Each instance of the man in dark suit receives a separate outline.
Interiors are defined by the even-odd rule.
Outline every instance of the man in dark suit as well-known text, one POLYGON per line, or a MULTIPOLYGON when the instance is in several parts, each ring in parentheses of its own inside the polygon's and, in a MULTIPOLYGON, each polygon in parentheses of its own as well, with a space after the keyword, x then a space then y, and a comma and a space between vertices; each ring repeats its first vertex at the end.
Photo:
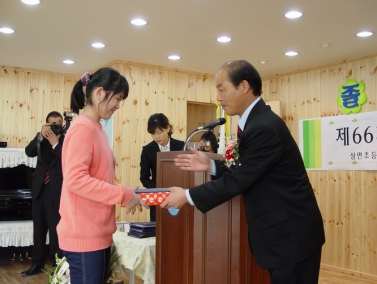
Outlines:
POLYGON ((262 82, 259 74, 250 63, 241 60, 229 62, 220 67, 216 75, 215 81, 218 92, 217 98, 226 113, 231 116, 238 115, 240 131, 239 142, 239 164, 233 165, 228 169, 221 161, 213 162, 201 152, 191 149, 193 153, 180 155, 175 161, 176 165, 185 170, 200 171, 208 171, 220 178, 187 190, 176 187, 170 188, 171 194, 161 206, 179 208, 189 202, 204 213, 242 193, 245 207, 250 247, 259 265, 269 270, 271 284, 313 284, 318 282, 322 246, 325 241, 323 220, 299 150, 284 121, 270 109, 261 98, 262 82))
MULTIPOLYGON (((147 131, 151 134, 153 141, 143 147, 141 155, 140 166, 140 180, 145 188, 156 188, 156 172, 157 156, 157 152, 164 151, 179 151, 183 150, 184 145, 184 141, 177 140, 171 137, 173 133, 173 127, 170 123, 167 117, 162 113, 157 113, 150 116, 148 120, 147 131)), ((156 221, 156 206, 150 206, 150 221, 156 221)))
POLYGON ((62 184, 63 180, 61 162, 61 152, 64 139, 63 118, 59 112, 53 111, 48 114, 46 120, 46 124, 43 125, 41 130, 25 149, 26 155, 30 157, 37 157, 37 164, 35 172, 33 173, 32 192, 32 196, 33 202, 32 206, 33 224, 33 242, 34 240, 31 268, 22 272, 22 275, 29 276, 40 273, 45 263, 45 249, 47 232, 49 232, 49 238, 50 258, 53 266, 56 266, 55 258, 55 254, 62 258, 62 253, 59 247, 56 227, 60 219, 59 209, 62 184))

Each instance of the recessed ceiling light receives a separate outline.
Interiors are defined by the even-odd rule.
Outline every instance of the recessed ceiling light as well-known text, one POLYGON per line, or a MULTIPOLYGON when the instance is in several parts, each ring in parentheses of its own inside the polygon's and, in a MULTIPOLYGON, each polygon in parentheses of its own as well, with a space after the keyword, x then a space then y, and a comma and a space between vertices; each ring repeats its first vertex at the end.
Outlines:
POLYGON ((134 19, 130 21, 133 25, 142 26, 147 24, 148 23, 144 20, 139 18, 135 19, 134 19))
POLYGON ((167 57, 171 60, 179 60, 180 58, 180 56, 176 55, 171 55, 167 57))
POLYGON ((102 48, 106 46, 104 44, 99 42, 94 42, 96 43, 92 43, 91 46, 97 48, 102 48))
POLYGON ((294 51, 289 51, 284 54, 287 56, 294 56, 298 55, 298 52, 294 51))
POLYGON ((30 5, 36 5, 40 3, 40 0, 20 0, 24 3, 30 5))
POLYGON ((265 60, 259 60, 258 62, 261 64, 266 64, 268 62, 265 60))
POLYGON ((231 38, 227 36, 220 36, 222 37, 218 37, 217 40, 219 42, 225 43, 226 42, 230 42, 231 40, 231 38))
POLYGON ((367 31, 363 31, 356 34, 358 37, 368 37, 374 34, 372 33, 374 32, 367 31))
POLYGON ((7 34, 14 33, 14 30, 10 28, 6 27, 2 27, 4 28, 0 28, 0 32, 3 33, 7 34))
POLYGON ((65 60, 64 59, 63 63, 68 64, 74 64, 74 61, 69 59, 65 60))
POLYGON ((298 11, 290 11, 286 13, 285 16, 287 18, 293 19, 298 18, 302 16, 302 13, 298 11))
POLYGON ((326 42, 322 43, 321 42, 321 46, 325 48, 329 47, 330 45, 330 43, 326 42))

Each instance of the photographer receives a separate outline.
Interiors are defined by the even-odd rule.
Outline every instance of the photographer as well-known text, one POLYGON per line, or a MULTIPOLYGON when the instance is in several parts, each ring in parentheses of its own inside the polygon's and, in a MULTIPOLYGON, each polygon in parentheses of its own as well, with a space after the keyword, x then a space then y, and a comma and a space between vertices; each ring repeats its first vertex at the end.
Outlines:
POLYGON ((28 157, 37 157, 37 163, 35 172, 33 173, 32 192, 32 197, 33 201, 32 205, 33 225, 33 242, 34 242, 31 268, 21 273, 24 276, 29 276, 41 273, 45 263, 45 249, 47 232, 49 232, 49 246, 50 250, 49 254, 52 266, 56 266, 55 259, 56 252, 62 258, 62 253, 59 247, 56 227, 60 219, 59 209, 62 184, 63 180, 61 162, 61 153, 64 136, 63 117, 58 111, 52 111, 47 116, 46 121, 41 130, 25 149, 25 152, 28 157))
POLYGON ((201 139, 199 145, 199 150, 202 151, 213 153, 217 153, 218 147, 218 143, 217 139, 215 135, 212 131, 208 131, 210 132, 205 132, 201 137, 201 139))

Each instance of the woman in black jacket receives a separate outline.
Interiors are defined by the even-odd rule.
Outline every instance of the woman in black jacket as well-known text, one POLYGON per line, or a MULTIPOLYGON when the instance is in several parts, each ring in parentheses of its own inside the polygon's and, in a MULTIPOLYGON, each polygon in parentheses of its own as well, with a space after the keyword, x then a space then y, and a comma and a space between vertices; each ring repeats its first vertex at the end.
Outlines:
MULTIPOLYGON (((157 152, 178 151, 183 150, 184 142, 171 137, 173 133, 173 127, 170 123, 167 117, 162 113, 157 113, 150 116, 148 122, 147 130, 151 135, 153 141, 143 147, 142 149, 140 165, 140 180, 145 188, 156 188, 156 174, 157 152)), ((156 221, 156 206, 150 206, 150 221, 156 221)))

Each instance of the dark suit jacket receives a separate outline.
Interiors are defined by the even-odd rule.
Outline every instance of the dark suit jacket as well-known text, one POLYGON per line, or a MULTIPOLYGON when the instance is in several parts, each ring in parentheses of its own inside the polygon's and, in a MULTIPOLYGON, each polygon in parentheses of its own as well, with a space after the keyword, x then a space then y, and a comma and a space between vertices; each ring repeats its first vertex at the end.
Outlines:
POLYGON ((232 198, 242 193, 244 201, 248 228, 249 242, 253 253, 259 265, 264 268, 278 268, 302 261, 320 249, 325 240, 323 222, 312 187, 309 181, 298 147, 285 123, 281 118, 271 111, 262 99, 254 107, 250 113, 240 138, 239 150, 241 166, 236 167, 232 166, 228 171, 218 161, 216 169, 219 173, 225 172, 221 178, 194 188, 190 189, 190 194, 196 207, 204 213, 232 198))
MULTIPOLYGON (((143 146, 141 155, 140 170, 140 180, 145 188, 156 188, 156 172, 157 154, 160 150, 158 145, 154 140, 147 145, 143 146)), ((170 137, 170 151, 179 151, 183 150, 184 142, 170 137)))
MULTIPOLYGON (((54 201, 57 206, 60 202, 60 199, 63 177, 62 173, 61 158, 62 145, 64 140, 64 135, 60 135, 59 142, 53 150, 48 140, 44 138, 40 143, 40 160, 38 157, 36 168, 33 174, 32 189, 32 195, 33 199, 37 199, 40 194, 43 184, 47 168, 49 165, 50 179, 50 185, 54 193, 54 201)), ((38 133, 25 149, 25 152, 28 157, 37 157, 37 149, 38 133)))

